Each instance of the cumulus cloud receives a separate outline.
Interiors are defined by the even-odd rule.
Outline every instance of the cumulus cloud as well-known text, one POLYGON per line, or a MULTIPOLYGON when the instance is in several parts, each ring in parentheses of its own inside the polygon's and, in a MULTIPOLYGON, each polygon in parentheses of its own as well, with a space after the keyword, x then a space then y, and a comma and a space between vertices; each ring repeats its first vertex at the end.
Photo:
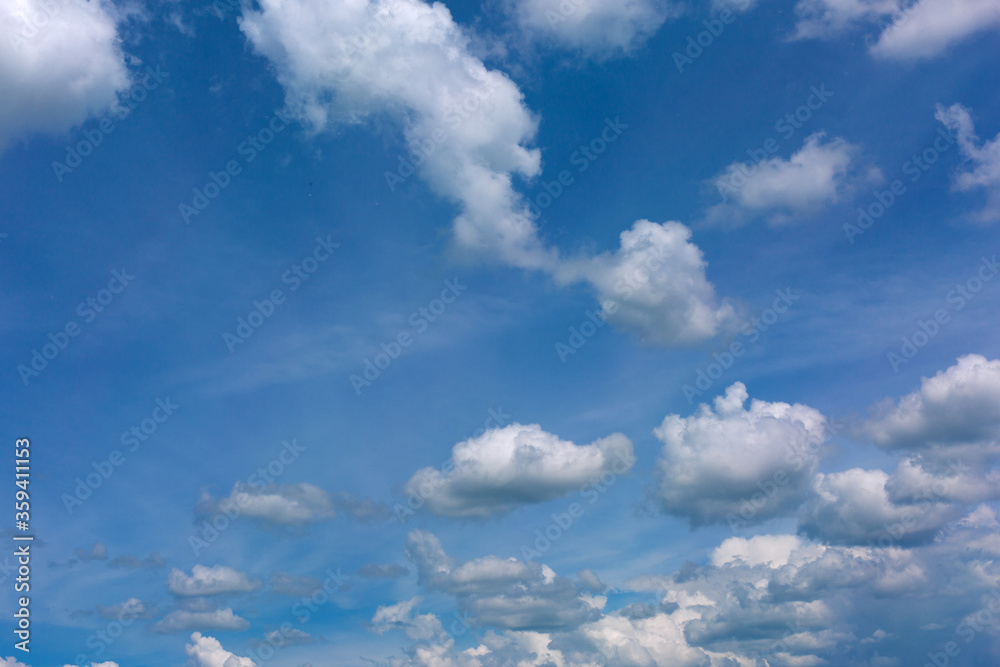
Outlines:
MULTIPOLYGON (((455 22, 443 3, 427 4, 421 0, 357 0, 335 4, 318 0, 263 0, 258 12, 245 7, 239 24, 254 48, 273 63, 292 113, 315 133, 363 123, 387 115, 402 125, 409 159, 402 157, 385 172, 388 185, 393 190, 414 170, 441 196, 457 204, 460 212, 451 225, 455 249, 464 255, 548 273, 561 284, 588 282, 602 298, 612 290, 634 256, 634 249, 624 246, 616 255, 566 260, 540 239, 534 217, 523 197, 514 188, 514 178, 531 179, 541 174, 540 152, 532 146, 539 119, 525 106, 523 94, 505 73, 489 68, 473 53, 472 36, 455 22)), ((683 343, 711 336, 729 311, 716 305, 698 248, 687 242, 691 234, 677 223, 667 223, 658 231, 642 220, 622 240, 655 241, 675 251, 677 266, 666 262, 644 286, 615 294, 623 324, 638 327, 643 338, 660 343, 683 343)), ((646 2, 613 3, 583 0, 622 15, 646 2)), ((608 23, 602 21, 602 35, 607 33, 608 23)))
POLYGON ((0 152, 15 138, 37 132, 60 133, 116 106, 119 94, 131 84, 117 28, 120 18, 115 6, 102 0, 64 0, 50 3, 43 0, 14 0, 0 4, 0 22, 6 35, 0 42, 0 78, 4 83, 4 93, 0 98, 0 152))
POLYGON ((840 200, 848 188, 850 169, 858 151, 857 147, 840 138, 826 140, 824 132, 817 132, 806 138, 802 147, 787 159, 776 157, 764 159, 755 164, 734 162, 712 181, 724 199, 723 203, 714 206, 706 213, 706 221, 711 224, 737 225, 759 216, 766 218, 771 225, 794 222, 819 211, 824 205, 840 200))
POLYGON ((189 658, 199 667, 256 667, 256 663, 248 658, 239 657, 225 650, 219 641, 212 637, 202 635, 195 631, 191 636, 192 643, 185 646, 185 651, 189 658))
POLYGON ((1000 28, 1000 8, 991 0, 917 0, 911 3, 900 0, 801 0, 796 6, 797 23, 793 39, 832 38, 850 29, 866 25, 876 25, 881 34, 871 43, 870 52, 877 57, 900 59, 930 58, 939 55, 953 45, 977 33, 1000 28))
POLYGON ((1000 373, 1000 360, 989 360, 977 353, 958 358, 955 364, 930 378, 922 378, 920 388, 895 402, 889 400, 878 406, 876 414, 864 423, 864 430, 879 447, 916 453, 935 460, 960 459, 970 464, 991 461, 1000 456, 1000 373))
POLYGON ((876 543, 906 545, 929 541, 947 521, 956 520, 960 514, 955 506, 932 499, 919 503, 897 503, 892 500, 886 487, 890 476, 884 471, 855 468, 841 472, 817 475, 814 481, 815 494, 801 509, 799 527, 805 534, 836 544, 861 544, 876 543))
POLYGON ((195 565, 190 576, 175 567, 168 576, 167 586, 169 591, 175 595, 186 597, 194 597, 253 592, 261 588, 261 582, 244 573, 222 565, 211 567, 200 565, 195 565))
POLYGON ((177 610, 169 614, 152 626, 154 632, 165 634, 172 634, 197 630, 243 631, 249 628, 249 622, 235 614, 231 608, 225 608, 212 611, 201 611, 195 612, 184 610, 177 610))
MULTIPOLYGON (((935 117, 957 136, 959 146, 968 166, 958 171, 955 181, 955 188, 960 191, 968 191, 985 188, 987 195, 987 206, 975 216, 980 222, 989 223, 1000 220, 1000 133, 992 140, 983 141, 980 146, 969 109, 959 104, 954 104, 946 109, 942 106, 938 105, 935 117)), ((998 16, 1000 16, 1000 5, 994 4, 998 16)))
POLYGON ((489 556, 459 563, 447 555, 437 537, 425 531, 412 531, 407 538, 406 554, 416 565, 420 583, 430 589, 456 595, 461 608, 469 610, 473 623, 517 630, 531 629, 536 630, 571 627, 597 617, 599 603, 582 595, 570 579, 558 576, 548 567, 539 563, 489 556))
POLYGON ((515 423, 502 428, 492 429, 479 436, 455 445, 449 462, 442 471, 432 468, 421 469, 406 483, 404 490, 409 495, 423 498, 430 509, 437 514, 453 517, 483 518, 508 512, 522 504, 539 503, 564 495, 593 478, 606 472, 625 473, 631 468, 634 462, 632 442, 622 434, 615 434, 586 445, 577 445, 542 430, 540 426, 515 423))
POLYGON ((644 342, 659 344, 679 344, 690 343, 713 336, 735 315, 729 303, 717 304, 714 288, 705 275, 706 264, 699 248, 691 242, 691 230, 678 222, 656 223, 641 219, 620 235, 619 250, 576 261, 564 261, 556 274, 557 282, 568 283, 584 280, 592 285, 609 321, 626 329, 635 331, 644 342))
POLYGON ((811 478, 818 466, 821 451, 828 432, 827 420, 819 411, 805 405, 751 400, 748 410, 744 406, 749 396, 743 383, 735 383, 714 401, 714 409, 703 403, 693 416, 668 415, 654 433, 664 444, 658 464, 658 498, 667 513, 688 518, 694 525, 723 521, 755 523, 778 515, 798 505, 808 492, 811 478))
POLYGON ((521 29, 531 37, 550 41, 557 46, 575 50, 601 58, 628 52, 641 45, 658 30, 667 18, 679 15, 680 6, 666 0, 510 0, 506 5, 521 29))

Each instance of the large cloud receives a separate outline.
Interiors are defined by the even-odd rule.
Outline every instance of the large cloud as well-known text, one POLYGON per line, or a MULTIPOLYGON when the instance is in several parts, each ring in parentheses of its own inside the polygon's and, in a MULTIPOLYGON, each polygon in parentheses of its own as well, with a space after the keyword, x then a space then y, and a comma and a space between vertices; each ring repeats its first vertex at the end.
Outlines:
POLYGON ((605 57, 617 53, 627 53, 644 42, 657 31, 667 18, 678 13, 680 8, 667 0, 509 0, 507 4, 521 29, 532 36, 550 40, 559 46, 576 50, 599 57, 605 57))
POLYGON ((248 658, 239 657, 225 650, 219 641, 212 637, 204 636, 196 632, 191 635, 192 643, 185 646, 185 652, 197 667, 255 667, 256 663, 248 658))
POLYGON ((61 133, 115 106, 120 92, 130 86, 129 76, 117 29, 118 13, 112 4, 103 0, 66 0, 47 2, 43 0, 8 0, 0 4, 0 27, 5 33, 0 42, 0 77, 5 92, 0 97, 0 152, 13 138, 36 132, 61 133))
MULTIPOLYGON (((459 214, 452 223, 454 244, 460 253, 521 268, 545 271, 561 283, 588 282, 604 299, 633 258, 635 249, 624 246, 616 256, 566 260, 543 243, 524 198, 514 189, 514 178, 531 179, 541 173, 540 152, 531 146, 539 121, 525 105, 521 91, 503 72, 490 69, 473 53, 472 38, 441 3, 429 5, 419 0, 356 0, 334 3, 317 0, 262 0, 259 12, 245 8, 240 26, 256 50, 273 62, 291 110, 311 129, 318 132, 387 115, 401 123, 413 166, 402 155, 385 175, 392 189, 415 169, 436 193, 458 204, 459 214)), ((638 327, 643 338, 660 343, 683 343, 711 336, 730 311, 717 307, 698 249, 687 242, 690 234, 678 223, 667 223, 658 231, 642 220, 632 229, 633 236, 654 239, 676 253, 677 265, 663 264, 657 277, 631 295, 616 291, 614 298, 622 308, 621 322, 638 327)))
POLYGON ((175 595, 185 597, 205 596, 252 592, 261 588, 261 582, 244 573, 223 565, 211 567, 200 565, 195 565, 190 576, 178 569, 174 568, 169 575, 167 585, 169 591, 175 595))
POLYGON ((508 512, 522 504, 543 502, 563 495, 606 472, 623 473, 628 471, 634 463, 632 442, 622 434, 614 434, 588 445, 575 445, 541 429, 539 425, 523 425, 516 423, 502 428, 495 429, 455 445, 450 462, 445 471, 429 468, 420 469, 405 485, 405 493, 424 499, 431 510, 445 516, 482 518, 508 512))
MULTIPOLYGON (((958 172, 954 187, 962 192, 977 189, 985 189, 987 194, 987 206, 976 216, 980 221, 989 223, 1000 220, 1000 133, 992 140, 986 140, 980 146, 969 110, 960 104, 955 104, 946 109, 939 104, 935 117, 957 136, 962 155, 969 162, 969 166, 958 172)), ((1000 5, 993 4, 996 8, 1000 17, 1000 5)))
POLYGON ((922 378, 919 390, 905 396, 896 403, 888 401, 880 406, 877 413, 865 423, 864 429, 879 447, 917 453, 936 460, 961 459, 968 463, 990 461, 1000 456, 1000 373, 1000 360, 988 360, 979 354, 970 354, 959 358, 955 364, 931 378, 922 378))
POLYGON ((828 429, 825 417, 815 409, 799 404, 771 403, 754 399, 747 410, 743 407, 749 397, 743 383, 736 383, 714 401, 714 410, 704 403, 693 416, 668 415, 654 433, 664 444, 658 466, 659 485, 658 497, 666 513, 688 517, 694 525, 722 521, 757 522, 780 514, 799 504, 808 491, 810 480, 817 467, 828 429))

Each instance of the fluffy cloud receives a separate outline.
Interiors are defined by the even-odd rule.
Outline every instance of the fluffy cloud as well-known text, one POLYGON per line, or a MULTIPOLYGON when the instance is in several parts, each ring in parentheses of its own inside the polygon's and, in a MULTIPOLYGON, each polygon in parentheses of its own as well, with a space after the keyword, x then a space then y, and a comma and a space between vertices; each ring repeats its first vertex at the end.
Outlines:
MULTIPOLYGON (((623 236, 623 248, 615 255, 567 260, 541 242, 532 212, 513 185, 514 178, 531 179, 541 173, 540 152, 531 146, 539 119, 525 106, 522 92, 503 72, 489 69, 473 52, 471 35, 455 23, 445 5, 414 0, 357 0, 335 3, 318 0, 262 0, 259 12, 245 8, 240 26, 256 50, 273 62, 291 110, 315 133, 388 115, 402 125, 410 161, 401 156, 385 175, 392 190, 415 169, 436 193, 455 203, 460 210, 451 227, 457 252, 519 268, 544 271, 561 283, 590 283, 602 299, 611 292, 636 256, 630 241, 659 243, 676 256, 679 265, 665 264, 645 285, 614 294, 624 325, 638 327, 644 339, 662 343, 683 343, 711 336, 729 311, 717 308, 698 248, 687 242, 691 233, 675 222, 656 228, 644 220, 623 236)), ((590 3, 573 16, 588 17, 599 6, 616 15, 631 14, 647 2, 612 3, 583 0, 590 3)), ((601 19, 601 34, 607 34, 608 22, 601 19)))
POLYGON ((115 106, 120 92, 130 86, 129 76, 117 29, 119 13, 111 3, 100 0, 63 0, 59 3, 40 0, 12 0, 0 4, 0 24, 6 36, 0 41, 0 78, 4 83, 4 93, 0 98, 0 151, 16 137, 36 132, 61 133, 115 106))
POLYGON ((849 172, 858 148, 839 138, 825 140, 825 133, 820 132, 809 135, 801 148, 788 159, 774 157, 762 160, 756 164, 736 162, 730 165, 713 182, 726 201, 709 209, 706 217, 709 223, 733 225, 742 223, 753 217, 764 216, 772 224, 792 222, 815 213, 828 203, 838 201, 848 187, 849 172))
POLYGON ((656 32, 668 17, 678 15, 680 7, 666 0, 510 0, 507 4, 519 27, 531 36, 550 40, 559 46, 579 51, 598 57, 605 57, 618 53, 626 53, 643 43, 656 32))
POLYGON ((588 445, 578 446, 542 430, 539 425, 523 425, 517 423, 490 431, 455 445, 449 465, 442 471, 432 468, 421 469, 406 483, 404 490, 408 495, 423 498, 431 510, 444 516, 482 518, 508 512, 522 504, 543 502, 563 495, 605 472, 620 474, 628 471, 634 463, 632 442, 622 434, 614 434, 588 445))
POLYGON ((817 467, 828 429, 825 417, 814 409, 804 405, 752 400, 748 409, 743 408, 749 396, 743 383, 735 383, 714 401, 714 410, 705 403, 691 417, 668 415, 654 433, 664 444, 658 465, 658 497, 665 511, 671 514, 688 517, 693 525, 723 521, 756 522, 778 515, 799 504, 808 491, 811 478, 817 467))
POLYGON ((797 25, 793 39, 831 38, 851 28, 866 24, 877 24, 881 33, 871 45, 871 53, 878 57, 901 59, 927 58, 937 56, 954 44, 982 31, 1000 28, 1000 7, 992 0, 920 0, 910 3, 899 0, 802 0, 796 5, 797 25))
MULTIPOLYGON (((164 634, 172 634, 197 630, 243 631, 249 628, 249 622, 235 614, 231 608, 225 608, 212 611, 201 611, 195 612, 183 610, 177 610, 169 614, 152 626, 152 631, 164 634)), ((231 666, 224 663, 225 667, 231 666)))
POLYGON ((620 248, 616 251, 577 261, 565 261, 556 273, 557 282, 568 283, 584 280, 592 285, 609 321, 637 332, 642 341, 660 344, 677 344, 690 343, 713 336, 735 313, 729 304, 717 305, 713 286, 705 277, 705 263, 700 249, 690 241, 692 230, 677 222, 656 223, 641 219, 620 235, 620 248))
POLYGON ((174 568, 169 575, 167 585, 169 591, 175 595, 186 597, 205 596, 238 593, 246 593, 258 590, 261 586, 261 582, 239 571, 222 565, 211 567, 200 565, 195 565, 190 576, 178 569, 174 568))
POLYGON ((879 447, 918 453, 935 460, 961 459, 970 464, 993 460, 1000 455, 1000 372, 1000 360, 988 360, 981 355, 971 354, 959 358, 955 364, 931 378, 922 378, 919 390, 905 396, 896 403, 888 401, 879 406, 876 414, 865 423, 864 429, 879 447))
MULTIPOLYGON (((970 163, 970 167, 959 171, 956 177, 955 188, 961 191, 983 189, 987 190, 987 205, 977 216, 979 221, 988 223, 1000 220, 1000 133, 991 141, 987 140, 980 145, 969 110, 960 104, 955 104, 948 108, 938 105, 935 117, 957 136, 959 145, 963 155, 970 163)), ((994 3, 998 16, 1000 16, 1000 6, 994 3)))
POLYGON ((255 667, 256 663, 248 658, 239 657, 223 649, 220 642, 212 637, 204 636, 195 631, 191 636, 192 643, 185 646, 185 652, 197 667, 255 667))
POLYGON ((836 473, 818 474, 814 482, 815 495, 802 508, 800 515, 800 530, 811 536, 839 544, 859 544, 874 543, 906 545, 930 540, 946 522, 958 518, 958 510, 954 506, 933 500, 921 503, 894 503, 886 487, 890 476, 882 470, 867 470, 856 468, 836 473))
MULTIPOLYGON (((7 658, 5 659, 0 659, 0 667, 29 667, 12 658, 7 658)), ((119 667, 118 663, 110 661, 105 661, 107 662, 95 663, 91 662, 90 667, 119 667)), ((73 665, 66 665, 63 667, 77 667, 73 665)), ((84 665, 79 667, 85 667, 84 665)))

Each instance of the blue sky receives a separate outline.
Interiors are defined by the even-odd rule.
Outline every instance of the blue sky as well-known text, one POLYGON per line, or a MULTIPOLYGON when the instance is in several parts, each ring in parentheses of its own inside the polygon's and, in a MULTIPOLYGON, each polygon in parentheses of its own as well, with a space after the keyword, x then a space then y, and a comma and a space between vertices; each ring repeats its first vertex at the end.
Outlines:
MULTIPOLYGON (((1000 656, 1000 470, 1000 356, 996 252, 1000 214, 1000 7, 992 0, 720 2, 501 0, 474 2, 269 0, 254 4, 0 0, 0 259, 5 437, 32 439, 32 652, 0 648, 0 664, 120 667, 619 665, 753 666, 991 664, 1000 656)), ((12 575, 5 563, 3 609, 16 609, 12 575)))

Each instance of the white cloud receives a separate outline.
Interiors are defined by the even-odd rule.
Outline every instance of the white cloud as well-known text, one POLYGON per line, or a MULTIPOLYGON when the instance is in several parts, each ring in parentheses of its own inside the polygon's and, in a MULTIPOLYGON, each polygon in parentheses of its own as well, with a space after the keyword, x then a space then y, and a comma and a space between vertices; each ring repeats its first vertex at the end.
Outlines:
POLYGON ((947 521, 959 518, 957 508, 933 499, 918 503, 893 503, 886 488, 890 476, 884 471, 855 468, 841 472, 817 475, 814 484, 815 495, 800 510, 800 530, 812 537, 839 544, 872 544, 884 546, 928 541, 947 521))
POLYGON ((189 597, 251 592, 257 590, 261 587, 261 582, 237 570, 222 565, 211 567, 200 565, 195 565, 190 576, 178 569, 174 568, 169 575, 167 585, 169 591, 175 595, 189 597))
MULTIPOLYGON (((19 662, 13 658, 7 658, 5 659, 0 659, 0 667, 29 667, 19 662)), ((111 661, 105 661, 107 662, 95 663, 91 662, 90 667, 119 667, 118 663, 111 661)), ((77 666, 67 664, 63 667, 75 667, 77 666)), ((84 665, 79 667, 85 667, 84 665)))
POLYGON ((875 56, 899 59, 930 58, 938 55, 954 44, 982 31, 1000 29, 1000 5, 994 0, 919 0, 895 18, 892 24, 882 32, 877 42, 871 50, 875 56))
POLYGON ((580 51, 593 56, 602 57, 628 52, 642 44, 657 31, 667 18, 679 15, 680 7, 667 0, 509 0, 508 6, 520 28, 530 36, 550 40, 558 46, 580 51))
POLYGON ((469 610, 473 623, 517 630, 531 630, 574 627, 599 616, 599 598, 587 598, 570 579, 559 576, 546 565, 495 556, 487 556, 458 564, 445 553, 437 537, 425 531, 412 531, 407 538, 407 555, 416 564, 420 583, 429 589, 446 592, 457 597, 461 608, 469 610))
POLYGON ((793 38, 798 39, 821 38, 831 38, 842 32, 863 22, 877 20, 881 17, 898 13, 901 7, 900 0, 801 0, 794 9, 797 17, 796 31, 793 38))
POLYGON ((622 434, 614 434, 588 445, 579 446, 542 430, 539 425, 523 425, 516 423, 502 428, 492 429, 479 436, 454 445, 450 461, 451 469, 444 472, 433 468, 420 469, 406 484, 404 490, 408 495, 424 498, 428 507, 437 514, 454 517, 470 517, 483 518, 508 512, 522 504, 543 502, 566 494, 605 472, 621 474, 630 470, 634 462, 632 442, 622 434))
POLYGON ((705 215, 709 223, 732 225, 740 224, 753 217, 764 216, 772 224, 793 222, 817 212, 826 204, 838 201, 848 188, 848 179, 851 166, 858 149, 841 138, 826 141, 824 132, 817 132, 806 138, 802 147, 787 160, 779 157, 765 159, 756 164, 734 162, 712 181, 726 201, 713 207, 705 215))
POLYGON ((371 621, 373 630, 380 635, 390 630, 399 629, 404 630, 411 639, 420 640, 446 637, 441 621, 433 614, 417 614, 415 609, 423 599, 419 596, 393 605, 379 606, 371 621))
POLYGON ((238 510, 240 514, 266 522, 282 525, 302 525, 330 520, 337 516, 331 495, 320 488, 308 483, 281 485, 253 486, 239 481, 234 486, 230 494, 217 502, 209 496, 203 496, 199 504, 199 510, 204 513, 212 513, 238 510))
POLYGON ((929 58, 939 55, 951 46, 977 33, 1000 27, 1000 8, 994 0, 918 0, 914 2, 899 0, 800 0, 795 9, 798 18, 793 39, 829 39, 851 29, 868 24, 876 24, 881 33, 871 45, 870 52, 877 57, 897 59, 929 58))
MULTIPOLYGON (((402 125, 408 154, 416 166, 392 163, 385 174, 393 190, 414 168, 435 192, 458 205, 459 213, 451 225, 455 250, 465 255, 550 274, 561 284, 588 282, 604 298, 620 278, 614 274, 633 258, 634 250, 624 246, 616 255, 566 260, 543 243, 525 200, 514 188, 514 178, 530 179, 541 174, 540 152, 532 146, 539 119, 525 106, 523 93, 503 72, 487 68, 470 47, 472 36, 454 21, 444 4, 412 0, 357 0, 335 3, 318 0, 262 0, 259 12, 245 8, 240 26, 256 50, 273 62, 291 110, 316 133, 387 116, 402 125)), ((622 313, 616 319, 639 330, 644 339, 661 343, 689 342, 714 335, 718 321, 728 316, 728 308, 716 309, 712 287, 706 280, 700 253, 688 240, 691 233, 678 223, 667 223, 658 233, 642 220, 622 238, 643 237, 665 245, 683 262, 675 268, 665 265, 647 285, 619 298, 622 313)), ((640 3, 629 2, 615 7, 634 7, 640 3)))
POLYGON ((778 515, 797 505, 807 493, 811 476, 818 466, 821 450, 827 434, 827 419, 815 409, 800 404, 772 403, 755 399, 744 409, 748 394, 743 383, 735 383, 714 401, 715 409, 703 403, 693 416, 668 415, 654 433, 664 444, 658 465, 658 497, 667 513, 689 517, 693 525, 719 521, 756 522, 778 515))
POLYGON ((152 630, 159 633, 170 634, 199 630, 243 631, 249 628, 249 622, 235 614, 231 608, 225 608, 212 611, 203 611, 195 612, 183 610, 177 610, 169 614, 152 626, 152 630))
MULTIPOLYGON (((987 191, 987 206, 975 216, 980 222, 991 223, 1000 220, 1000 133, 992 140, 985 141, 980 145, 969 110, 960 104, 955 104, 946 109, 942 106, 938 105, 935 117, 957 136, 960 149, 970 166, 958 171, 955 182, 955 188, 960 191, 983 189, 987 191)), ((994 5, 1000 17, 1000 3, 994 5)))
POLYGON ((641 219, 620 235, 620 248, 616 251, 577 261, 565 261, 557 273, 557 281, 565 283, 585 280, 592 285, 609 321, 637 332, 643 342, 662 344, 677 344, 690 343, 713 336, 733 317, 734 311, 729 304, 717 305, 713 286, 705 277, 705 263, 700 249, 690 241, 692 230, 677 222, 656 223, 641 219))
POLYGON ((794 535, 760 535, 749 538, 732 537, 725 540, 711 553, 711 562, 713 566, 718 567, 737 562, 749 566, 758 566, 765 565, 771 568, 783 567, 793 561, 793 554, 797 555, 796 561, 800 561, 803 551, 813 558, 823 551, 822 547, 806 548, 801 539, 794 535))
POLYGON ((15 138, 36 132, 61 133, 115 106, 120 92, 131 84, 117 29, 119 15, 111 2, 79 0, 8 0, 0 4, 0 28, 5 33, 0 42, 0 78, 5 89, 0 98, 0 151, 15 138))
POLYGON ((185 652, 195 663, 197 667, 256 667, 256 663, 248 658, 239 657, 223 649, 220 642, 212 637, 204 636, 195 631, 191 636, 192 643, 185 646, 185 652))
POLYGON ((864 429, 878 446, 888 449, 899 449, 918 453, 937 460, 960 458, 968 463, 988 461, 1000 456, 1000 371, 1000 360, 988 360, 979 354, 970 354, 959 358, 955 364, 931 378, 922 378, 919 390, 905 396, 896 403, 889 401, 879 406, 877 413, 865 423, 864 429))

